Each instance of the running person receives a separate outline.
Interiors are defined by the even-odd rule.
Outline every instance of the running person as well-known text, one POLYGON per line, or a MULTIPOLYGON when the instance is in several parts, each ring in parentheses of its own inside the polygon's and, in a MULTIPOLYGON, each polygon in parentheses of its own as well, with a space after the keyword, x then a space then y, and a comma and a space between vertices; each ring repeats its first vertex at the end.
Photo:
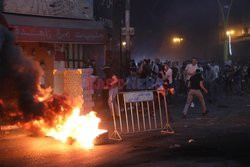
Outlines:
POLYGON ((198 97, 199 100, 202 108, 202 112, 204 116, 208 113, 204 99, 204 98, 201 91, 202 90, 206 93, 208 93, 207 89, 205 88, 203 83, 203 79, 201 75, 201 71, 198 69, 197 69, 193 76, 190 79, 189 88, 190 88, 187 99, 186 104, 183 111, 183 118, 185 118, 187 114, 189 107, 195 96, 198 97))

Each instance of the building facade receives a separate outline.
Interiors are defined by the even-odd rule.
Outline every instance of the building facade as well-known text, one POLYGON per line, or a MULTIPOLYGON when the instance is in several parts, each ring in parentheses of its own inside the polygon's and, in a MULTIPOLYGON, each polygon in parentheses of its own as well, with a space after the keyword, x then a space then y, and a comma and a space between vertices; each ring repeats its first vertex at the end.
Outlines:
POLYGON ((53 71, 56 69, 81 69, 91 67, 93 67, 95 75, 103 76, 102 69, 97 67, 103 67, 105 63, 106 42, 107 38, 107 32, 102 23, 95 21, 94 17, 93 0, 1 0, 1 7, 2 13, 10 26, 11 26, 16 37, 17 44, 21 47, 24 54, 31 56, 36 60, 39 61, 45 72, 44 81, 45 87, 53 86, 53 71))

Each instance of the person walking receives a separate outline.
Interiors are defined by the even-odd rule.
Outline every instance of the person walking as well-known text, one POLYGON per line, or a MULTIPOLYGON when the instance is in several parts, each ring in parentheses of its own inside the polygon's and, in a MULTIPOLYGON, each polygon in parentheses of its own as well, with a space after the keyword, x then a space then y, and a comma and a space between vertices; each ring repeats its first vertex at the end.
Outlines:
POLYGON ((190 105, 193 100, 194 97, 198 97, 200 103, 202 108, 202 112, 204 116, 207 115, 208 111, 205 103, 204 98, 201 91, 202 90, 206 93, 208 93, 207 89, 205 88, 203 83, 203 79, 201 75, 201 71, 198 69, 197 69, 194 74, 190 79, 189 86, 189 90, 187 99, 186 104, 183 110, 183 118, 186 118, 188 110, 190 105))

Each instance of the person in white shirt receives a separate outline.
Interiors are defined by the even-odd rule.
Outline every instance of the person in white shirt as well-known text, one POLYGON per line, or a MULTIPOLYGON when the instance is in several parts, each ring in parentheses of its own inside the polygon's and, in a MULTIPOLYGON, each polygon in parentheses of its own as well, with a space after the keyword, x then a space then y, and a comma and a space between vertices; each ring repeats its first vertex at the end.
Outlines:
POLYGON ((196 58, 192 58, 192 64, 188 64, 185 69, 186 79, 186 81, 189 81, 191 77, 195 74, 195 72, 198 68, 198 62, 196 58))
MULTIPOLYGON (((173 85, 173 71, 170 67, 170 64, 169 63, 165 63, 164 68, 163 75, 164 73, 163 78, 164 82, 163 86, 165 90, 165 92, 170 92, 168 93, 167 94, 167 103, 170 104, 171 104, 173 99, 172 98, 172 93, 170 88, 174 88, 172 87, 173 85)), ((170 121, 173 121, 172 115, 170 110, 169 108, 167 109, 168 111, 170 121)))
POLYGON ((220 71, 220 67, 217 65, 213 64, 212 67, 213 65, 213 69, 215 73, 215 78, 218 79, 219 77, 220 71))
POLYGON ((173 77, 172 79, 173 72, 171 68, 170 69, 169 64, 166 63, 164 67, 164 72, 163 79, 168 81, 168 83, 170 86, 173 82, 173 77))
MULTIPOLYGON (((195 75, 196 71, 199 67, 198 68, 198 63, 197 58, 192 58, 192 63, 187 65, 185 69, 186 79, 186 84, 188 87, 190 80, 190 78, 195 75)), ((194 103, 192 102, 190 106, 190 107, 194 108, 194 103)))

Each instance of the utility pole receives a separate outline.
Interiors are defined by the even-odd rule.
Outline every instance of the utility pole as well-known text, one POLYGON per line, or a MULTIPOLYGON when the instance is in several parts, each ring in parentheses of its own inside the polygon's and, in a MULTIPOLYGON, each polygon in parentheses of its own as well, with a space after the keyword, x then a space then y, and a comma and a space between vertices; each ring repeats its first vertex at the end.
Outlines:
POLYGON ((130 0, 126 0, 126 6, 125 15, 125 19, 126 35, 126 68, 129 68, 130 52, 131 45, 130 42, 131 44, 130 33, 130 0))
POLYGON ((125 27, 122 28, 122 36, 124 36, 126 42, 123 44, 125 48, 125 69, 128 69, 129 67, 129 63, 131 56, 131 35, 132 37, 135 33, 134 28, 130 26, 130 0, 126 0, 125 9, 125 27))
POLYGON ((229 51, 230 48, 229 47, 230 43, 228 42, 230 42, 226 35, 228 35, 225 33, 227 33, 229 25, 229 18, 232 6, 234 0, 217 0, 221 14, 223 23, 223 33, 226 38, 225 37, 224 46, 224 61, 225 63, 228 59, 229 51))

